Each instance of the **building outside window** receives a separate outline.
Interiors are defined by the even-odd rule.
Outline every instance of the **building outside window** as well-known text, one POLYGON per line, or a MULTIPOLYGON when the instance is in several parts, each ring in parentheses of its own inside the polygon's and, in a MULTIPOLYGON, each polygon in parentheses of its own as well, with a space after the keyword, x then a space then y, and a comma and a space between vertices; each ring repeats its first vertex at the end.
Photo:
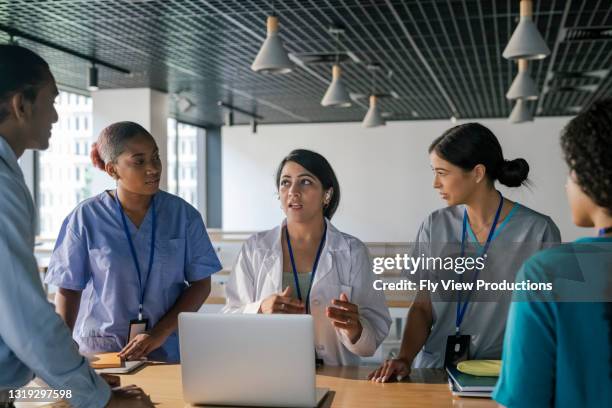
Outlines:
POLYGON ((93 168, 89 159, 89 149, 93 130, 89 127, 92 122, 92 105, 91 98, 61 91, 55 105, 59 118, 58 122, 53 126, 49 149, 39 153, 39 200, 40 234, 42 238, 56 238, 64 218, 72 211, 79 202, 91 196, 91 184, 93 168))
POLYGON ((200 128, 190 125, 178 122, 174 119, 170 118, 168 122, 167 135, 168 133, 168 167, 167 171, 168 183, 168 191, 179 196, 184 199, 196 208, 198 208, 198 177, 197 172, 190 169, 198 169, 198 157, 203 157, 204 152, 198 152, 198 137, 203 137, 203 132, 200 128))

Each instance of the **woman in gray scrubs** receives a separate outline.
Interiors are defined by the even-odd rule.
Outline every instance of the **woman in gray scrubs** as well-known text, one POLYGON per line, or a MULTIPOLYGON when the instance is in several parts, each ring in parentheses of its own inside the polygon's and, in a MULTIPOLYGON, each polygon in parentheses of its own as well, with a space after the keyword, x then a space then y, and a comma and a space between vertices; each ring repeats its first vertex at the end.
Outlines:
MULTIPOLYGON (((452 253, 485 255, 484 269, 480 270, 480 279, 489 282, 513 281, 523 261, 547 244, 560 243, 560 231, 549 217, 504 198, 495 187, 496 181, 509 187, 519 187, 527 181, 529 167, 525 159, 505 160, 498 140, 490 130, 477 123, 468 123, 451 128, 431 144, 429 151, 434 177, 433 186, 449 206, 433 212, 422 223, 417 236, 413 256, 445 257, 452 253)), ((446 349, 463 351, 468 359, 500 359, 504 332, 511 291, 488 292, 466 291, 441 294, 437 292, 419 291, 408 314, 400 351, 397 358, 387 360, 368 376, 370 380, 381 382, 403 378, 409 374, 411 368, 444 368, 446 349)), ((432 281, 443 280, 438 272, 425 270, 421 276, 432 281)), ((452 276, 446 273, 445 278, 460 281, 453 271, 452 276)), ((472 281, 472 274, 465 273, 465 282, 472 281)))

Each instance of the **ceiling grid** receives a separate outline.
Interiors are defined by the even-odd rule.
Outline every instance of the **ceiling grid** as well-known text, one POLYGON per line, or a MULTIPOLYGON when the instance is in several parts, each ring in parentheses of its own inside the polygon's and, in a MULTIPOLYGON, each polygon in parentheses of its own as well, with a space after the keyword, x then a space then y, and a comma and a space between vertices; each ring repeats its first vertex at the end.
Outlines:
MULTIPOLYGON (((367 100, 363 98, 349 108, 326 108, 319 105, 331 77, 331 64, 296 66, 292 73, 285 75, 263 75, 251 71, 250 67, 266 34, 265 18, 272 10, 272 0, 60 0, 52 1, 0 0, 0 24, 130 70, 131 76, 100 66, 100 85, 102 89, 146 87, 187 96, 195 106, 184 113, 172 107, 174 116, 191 123, 221 125, 223 113, 217 105, 218 99, 229 100, 235 105, 263 116, 262 123, 323 122, 362 121, 367 100)), ((452 105, 461 119, 493 117, 506 118, 513 106, 504 97, 517 71, 516 63, 502 58, 501 54, 519 19, 519 0, 275 0, 275 4, 286 49, 293 53, 333 52, 337 43, 328 30, 331 25, 342 24, 346 32, 340 37, 341 49, 352 52, 361 62, 343 62, 343 77, 348 89, 354 93, 368 95, 371 87, 371 74, 366 65, 375 61, 383 67, 377 78, 377 92, 395 91, 399 98, 384 98, 381 102, 382 111, 390 113, 390 120, 448 119, 453 113, 452 105)), ((534 0, 534 21, 554 56, 530 63, 531 74, 540 91, 548 88, 531 107, 540 117, 574 114, 571 109, 588 107, 595 99, 612 96, 612 74, 602 78, 561 78, 556 72, 601 70, 612 68, 612 41, 600 39, 565 41, 560 28, 612 26, 612 3, 608 0, 534 0), (594 92, 558 88, 598 84, 594 92)), ((70 89, 86 90, 88 62, 24 39, 17 39, 21 44, 33 48, 49 61, 58 82, 70 89)), ((248 117, 236 114, 235 123, 248 123, 248 117)), ((7 42, 10 36, 0 30, 0 41, 7 42)))

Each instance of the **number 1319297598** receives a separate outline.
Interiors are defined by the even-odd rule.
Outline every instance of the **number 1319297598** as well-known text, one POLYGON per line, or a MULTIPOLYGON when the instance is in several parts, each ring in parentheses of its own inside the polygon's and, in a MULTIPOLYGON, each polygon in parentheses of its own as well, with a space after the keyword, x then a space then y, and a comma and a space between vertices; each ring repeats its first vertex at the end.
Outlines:
POLYGON ((64 399, 70 399, 72 396, 72 390, 59 390, 37 387, 25 387, 18 389, 12 389, 7 391, 8 397, 16 402, 52 402, 64 399))

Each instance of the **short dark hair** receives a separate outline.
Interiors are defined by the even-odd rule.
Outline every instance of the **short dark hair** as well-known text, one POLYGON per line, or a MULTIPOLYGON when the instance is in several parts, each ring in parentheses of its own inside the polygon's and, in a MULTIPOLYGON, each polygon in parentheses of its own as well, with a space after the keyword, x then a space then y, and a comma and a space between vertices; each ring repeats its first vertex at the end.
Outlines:
POLYGON ((50 75, 50 70, 47 62, 34 52, 26 48, 15 45, 0 45, 0 122, 4 121, 8 115, 9 111, 5 104, 15 93, 22 93, 27 100, 34 101, 41 87, 48 79, 50 75))
POLYGON ((496 180, 509 187, 517 187, 528 183, 529 166, 526 160, 520 158, 512 160, 505 160, 503 154, 501 146, 496 136, 486 127, 478 123, 467 123, 451 128, 433 141, 429 148, 429 154, 433 151, 445 160, 470 172, 477 164, 485 165, 487 178, 492 182, 496 180))
POLYGON ((124 121, 111 124, 102 130, 96 142, 92 144, 90 157, 94 166, 102 170, 105 170, 105 164, 110 162, 114 163, 120 155, 124 152, 126 143, 136 137, 142 135, 149 137, 154 140, 153 136, 142 126, 137 123, 129 121, 124 121))
POLYGON ((305 149, 295 149, 288 154, 279 164, 276 174, 276 187, 279 188, 280 184, 280 179, 283 167, 288 162, 294 162, 302 166, 316 177, 321 183, 325 191, 333 187, 332 196, 328 205, 324 207, 323 214, 327 219, 331 219, 339 206, 340 198, 340 187, 336 176, 330 164, 321 154, 305 149))
POLYGON ((590 108, 579 114, 566 125, 561 136, 561 145, 568 167, 575 172, 577 182, 584 192, 599 206, 607 209, 612 215, 612 99, 606 99, 594 103, 590 108))

